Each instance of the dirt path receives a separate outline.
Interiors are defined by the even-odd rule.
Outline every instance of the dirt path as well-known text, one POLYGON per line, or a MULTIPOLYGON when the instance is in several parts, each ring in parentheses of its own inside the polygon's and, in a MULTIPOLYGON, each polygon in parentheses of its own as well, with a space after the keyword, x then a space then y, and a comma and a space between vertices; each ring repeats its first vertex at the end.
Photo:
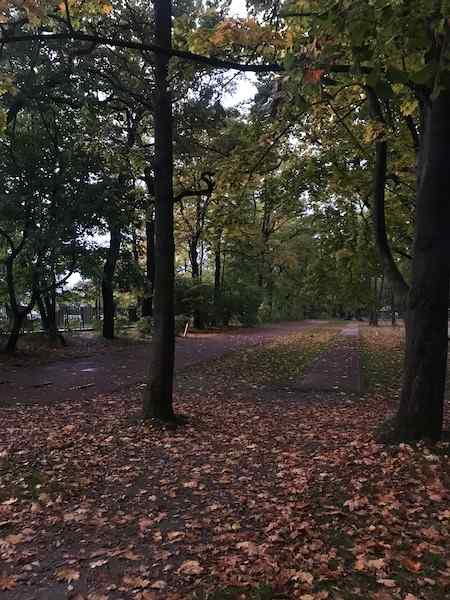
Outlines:
POLYGON ((306 392, 312 391, 317 392, 349 393, 360 394, 362 390, 362 385, 360 351, 360 337, 358 324, 350 323, 344 328, 336 339, 310 366, 305 375, 296 387, 299 391, 306 392))
MULTIPOLYGON (((44 366, 28 367, 1 366, 0 381, 0 406, 19 404, 49 404, 65 400, 76 400, 85 399, 100 394, 108 394, 130 385, 144 383, 148 360, 149 344, 141 344, 107 354, 99 354, 88 358, 61 360, 44 366)), ((257 345, 275 338, 295 333, 306 328, 326 325, 327 321, 304 321, 302 322, 284 322, 258 328, 244 329, 231 333, 209 334, 197 334, 184 338, 178 338, 176 348, 176 370, 182 369, 190 365, 220 357, 240 347, 257 345)))

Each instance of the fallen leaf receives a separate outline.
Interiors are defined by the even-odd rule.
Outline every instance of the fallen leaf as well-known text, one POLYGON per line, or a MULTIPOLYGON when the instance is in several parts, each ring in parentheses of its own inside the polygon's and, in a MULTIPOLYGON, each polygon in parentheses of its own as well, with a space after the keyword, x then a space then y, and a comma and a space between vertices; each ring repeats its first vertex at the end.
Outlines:
POLYGON ((395 580, 389 579, 379 579, 376 581, 382 585, 389 588, 392 588, 397 586, 397 582, 396 584, 395 580))
POLYGON ((248 541, 244 542, 241 542, 237 544, 236 545, 237 548, 246 551, 249 555, 253 555, 257 554, 258 551, 257 546, 254 542, 248 541))
POLYGON ((0 576, 0 590, 5 591, 14 589, 16 586, 16 577, 3 575, 4 576, 0 576))
POLYGON ((156 581, 150 585, 150 588, 155 589, 162 590, 166 588, 167 587, 167 583, 166 582, 162 580, 157 580, 159 581, 156 581))
POLYGON ((80 571, 69 567, 64 567, 59 569, 56 572, 56 576, 58 580, 63 580, 69 583, 73 581, 78 581, 80 577, 80 571))
POLYGON ((21 534, 11 534, 4 538, 4 542, 5 542, 11 545, 16 545, 22 543, 24 540, 24 536, 21 534))
POLYGON ((124 576, 122 581, 122 585, 125 585, 128 589, 145 588, 149 586, 150 585, 150 581, 139 576, 124 576))
POLYGON ((178 574, 191 575, 198 575, 202 573, 204 569, 203 568, 198 561, 192 560, 184 561, 177 571, 178 574))
POLYGON ((407 557, 403 557, 400 562, 409 572, 416 573, 421 571, 422 567, 421 563, 417 561, 413 561, 407 557))

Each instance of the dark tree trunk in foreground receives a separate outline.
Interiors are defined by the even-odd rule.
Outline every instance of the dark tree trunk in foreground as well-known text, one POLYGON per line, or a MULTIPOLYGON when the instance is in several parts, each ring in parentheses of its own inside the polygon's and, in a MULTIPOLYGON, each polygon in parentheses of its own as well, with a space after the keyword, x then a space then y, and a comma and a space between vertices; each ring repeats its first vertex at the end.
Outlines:
POLYGON ((142 305, 142 317, 149 317, 153 316, 153 300, 154 290, 155 268, 155 231, 153 211, 148 216, 145 224, 146 232, 146 290, 142 305))
MULTIPOLYGON (((171 95, 168 89, 168 74, 169 60, 167 56, 159 53, 155 57, 155 78, 156 90, 154 106, 155 144, 155 248, 156 252, 154 308, 155 328, 147 387, 144 393, 143 416, 145 420, 153 418, 169 421, 174 419, 173 404, 173 381, 175 342, 174 325, 174 260, 175 256, 173 222, 173 132, 171 95)), ((155 42, 159 47, 171 49, 171 18, 172 0, 154 0, 155 16, 155 42)))
POLYGON ((119 256, 121 239, 121 233, 120 228, 116 225, 110 225, 110 243, 106 260, 104 267, 102 281, 103 317, 103 328, 102 335, 107 339, 114 339, 114 326, 115 308, 113 292, 114 288, 113 282, 117 260, 119 256))
POLYGON ((450 265, 450 91, 443 91, 434 101, 429 111, 425 135, 423 171, 417 202, 416 230, 413 250, 411 290, 409 296, 406 334, 407 334, 404 378, 400 404, 396 420, 396 437, 401 440, 440 439, 442 433, 444 396, 447 367, 448 339, 448 310, 450 265))

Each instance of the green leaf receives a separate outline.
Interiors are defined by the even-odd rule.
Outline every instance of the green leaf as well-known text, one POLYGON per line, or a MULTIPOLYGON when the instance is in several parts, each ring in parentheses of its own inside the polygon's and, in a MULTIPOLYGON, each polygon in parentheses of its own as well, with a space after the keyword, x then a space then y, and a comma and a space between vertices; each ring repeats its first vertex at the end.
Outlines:
POLYGON ((290 70, 295 66, 296 60, 295 54, 294 54, 290 52, 285 55, 283 62, 285 70, 290 70))
POLYGON ((408 74, 394 66, 390 66, 387 70, 387 77, 391 83, 400 83, 407 84, 409 80, 408 74))
POLYGON ((410 79, 415 83, 423 85, 427 84, 431 84, 434 78, 436 71, 437 66, 433 63, 425 66, 418 71, 414 72, 410 74, 410 79))
POLYGON ((384 81, 380 81, 374 87, 375 91, 379 97, 383 98, 388 99, 392 98, 394 95, 394 93, 391 86, 388 82, 384 81))

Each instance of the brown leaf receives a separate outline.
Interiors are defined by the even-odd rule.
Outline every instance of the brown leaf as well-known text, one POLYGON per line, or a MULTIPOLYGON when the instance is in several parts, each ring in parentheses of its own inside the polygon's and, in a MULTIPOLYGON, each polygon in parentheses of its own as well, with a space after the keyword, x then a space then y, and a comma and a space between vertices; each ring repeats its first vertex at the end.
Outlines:
POLYGON ((380 570, 384 568, 386 566, 385 563, 384 559, 372 559, 367 561, 367 565, 368 567, 376 570, 380 570))
POLYGON ((409 572, 416 573, 421 571, 422 567, 421 563, 417 561, 413 561, 407 557, 403 557, 400 562, 409 572))
POLYGON ((396 587, 397 585, 398 584, 394 581, 396 580, 388 579, 378 579, 377 581, 384 586, 390 588, 396 587))
POLYGON ((0 576, 0 590, 5 591, 14 589, 16 586, 16 577, 12 576, 2 575, 4 576, 0 576))
POLYGON ((297 571, 293 577, 292 578, 293 580, 297 580, 308 584, 308 585, 312 585, 314 578, 314 576, 310 573, 302 571, 297 571))
POLYGON ((11 545, 16 545, 22 543, 24 540, 24 536, 21 534, 11 534, 4 538, 4 542, 5 542, 11 545))
POLYGON ((185 536, 185 533, 180 531, 172 531, 167 533, 167 537, 169 541, 174 541, 179 540, 185 536))
POLYGON ((139 576, 124 576, 122 581, 122 585, 126 586, 127 589, 144 588, 148 587, 150 585, 150 581, 139 576))
POLYGON ((56 578, 59 580, 63 580, 69 583, 73 581, 78 581, 80 577, 80 571, 69 567, 64 567, 59 569, 56 572, 56 578))
POLYGON ((189 560, 182 563, 182 564, 177 571, 178 574, 191 575, 199 575, 203 572, 203 568, 198 561, 193 560, 189 560))
POLYGON ((235 545, 238 549, 246 551, 250 556, 257 554, 258 550, 257 546, 254 542, 248 541, 244 542, 241 542, 235 545))
POLYGON ((162 590, 166 588, 167 587, 167 583, 163 580, 160 580, 156 581, 150 585, 150 588, 155 589, 162 590))

